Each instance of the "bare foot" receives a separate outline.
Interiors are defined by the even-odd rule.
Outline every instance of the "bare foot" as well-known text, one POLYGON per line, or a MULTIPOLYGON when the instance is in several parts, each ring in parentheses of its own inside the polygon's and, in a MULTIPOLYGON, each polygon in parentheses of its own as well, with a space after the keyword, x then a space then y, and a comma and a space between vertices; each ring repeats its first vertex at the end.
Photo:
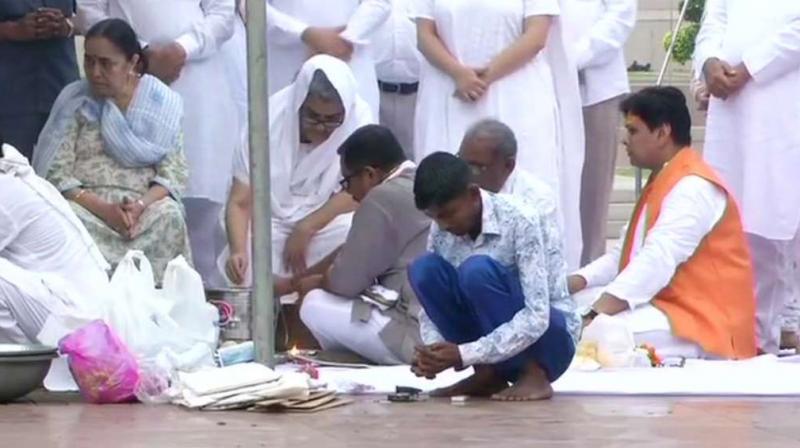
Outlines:
POLYGON ((781 336, 780 349, 795 349, 796 351, 800 351, 800 334, 788 331, 782 331, 781 336))
POLYGON ((474 366, 475 373, 471 376, 449 387, 434 390, 429 395, 432 397, 444 397, 463 396, 488 397, 508 387, 508 383, 504 380, 496 375, 491 367, 487 366, 474 366))
POLYGON ((553 395, 553 390, 549 381, 546 376, 545 372, 536 363, 531 363, 526 368, 518 380, 510 387, 498 393, 492 395, 491 399, 498 401, 533 401, 550 399, 553 395))

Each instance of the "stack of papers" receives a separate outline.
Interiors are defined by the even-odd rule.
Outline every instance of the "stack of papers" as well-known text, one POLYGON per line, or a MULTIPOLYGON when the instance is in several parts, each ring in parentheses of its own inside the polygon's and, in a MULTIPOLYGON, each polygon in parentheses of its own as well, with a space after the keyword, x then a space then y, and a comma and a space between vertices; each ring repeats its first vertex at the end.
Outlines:
POLYGON ((309 378, 306 374, 292 372, 280 374, 265 366, 255 363, 246 363, 220 368, 210 369, 192 373, 179 373, 179 393, 172 403, 192 409, 212 410, 216 411, 221 410, 244 409, 251 407, 256 403, 274 399, 289 400, 303 400, 308 398, 310 391, 309 378))

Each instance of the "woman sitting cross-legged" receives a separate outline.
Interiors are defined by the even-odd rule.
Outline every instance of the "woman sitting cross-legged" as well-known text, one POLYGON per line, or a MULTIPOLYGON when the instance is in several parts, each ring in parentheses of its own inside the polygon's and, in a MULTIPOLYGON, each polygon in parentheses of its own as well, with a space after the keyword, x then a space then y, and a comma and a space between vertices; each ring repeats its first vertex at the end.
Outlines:
MULTIPOLYGON (((286 284, 286 278, 302 276, 343 244, 349 231, 356 204, 348 193, 340 191, 347 180, 342 177, 337 149, 357 129, 374 121, 367 103, 357 94, 357 86, 354 76, 346 63, 327 55, 317 55, 305 62, 293 84, 270 96, 270 156, 273 272, 283 278, 278 283, 286 284)), ((249 148, 245 138, 234 166, 235 175, 227 209, 228 248, 218 262, 232 284, 245 285, 250 283, 250 258, 248 241, 253 198, 249 182, 249 148)))
POLYGON ((147 62, 135 33, 127 23, 117 18, 96 23, 86 35, 84 64, 87 78, 67 86, 57 100, 35 150, 34 165, 37 173, 50 181, 67 198, 108 261, 115 266, 129 250, 142 250, 152 263, 156 281, 160 283, 167 263, 179 254, 191 261, 183 210, 179 201, 188 174, 182 146, 181 126, 183 106, 180 96, 156 78, 143 74, 147 62))

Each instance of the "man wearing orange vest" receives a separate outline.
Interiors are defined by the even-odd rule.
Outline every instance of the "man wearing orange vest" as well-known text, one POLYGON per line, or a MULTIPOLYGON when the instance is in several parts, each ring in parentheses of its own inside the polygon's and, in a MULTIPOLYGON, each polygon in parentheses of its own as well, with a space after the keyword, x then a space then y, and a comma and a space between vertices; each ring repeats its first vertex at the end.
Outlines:
POLYGON ((621 105, 627 131, 625 143, 632 165, 652 172, 627 228, 625 237, 614 250, 570 276, 568 281, 571 294, 590 295, 584 315, 584 326, 599 314, 616 315, 625 319, 638 344, 647 343, 655 347, 660 356, 671 357, 742 359, 756 356, 754 278, 746 239, 737 203, 717 175, 691 147, 691 121, 685 98, 679 90, 671 87, 650 87, 628 97, 621 105))

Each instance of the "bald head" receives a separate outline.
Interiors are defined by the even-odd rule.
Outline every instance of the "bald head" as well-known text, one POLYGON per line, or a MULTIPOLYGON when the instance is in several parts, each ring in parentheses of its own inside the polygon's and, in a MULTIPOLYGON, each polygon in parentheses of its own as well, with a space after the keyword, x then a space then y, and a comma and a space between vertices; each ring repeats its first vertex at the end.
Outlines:
POLYGON ((501 122, 493 119, 486 119, 478 122, 468 129, 462 141, 460 149, 459 156, 469 164, 472 170, 475 181, 484 189, 495 192, 499 192, 514 169, 517 150, 517 143, 514 133, 508 126, 501 122))

